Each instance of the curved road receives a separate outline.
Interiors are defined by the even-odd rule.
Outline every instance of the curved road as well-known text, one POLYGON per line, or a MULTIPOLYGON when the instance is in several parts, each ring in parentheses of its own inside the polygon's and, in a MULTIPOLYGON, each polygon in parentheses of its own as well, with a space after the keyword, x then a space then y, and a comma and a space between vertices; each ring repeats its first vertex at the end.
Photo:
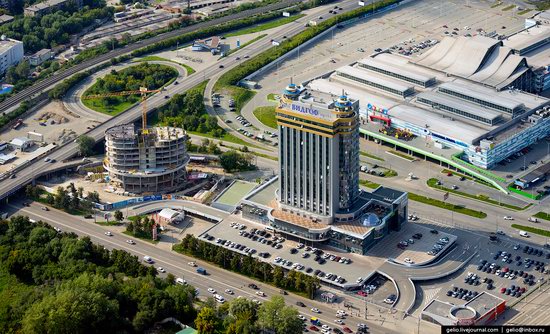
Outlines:
POLYGON ((273 10, 278 10, 302 2, 302 0, 285 0, 268 6, 253 9, 195 24, 191 26, 158 35, 130 45, 109 52, 92 59, 85 61, 70 68, 38 82, 0 103, 0 111, 5 111, 17 105, 21 102, 29 99, 43 92, 60 81, 67 78, 76 73, 82 71, 119 56, 133 51, 180 35, 227 22, 244 18, 273 10))
MULTIPOLYGON (((104 122, 113 117, 110 115, 95 111, 85 106, 81 99, 82 94, 91 86, 95 83, 97 78, 103 77, 114 69, 119 71, 129 67, 139 65, 141 62, 127 62, 111 66, 96 73, 95 73, 73 87, 62 100, 65 107, 70 111, 82 117, 88 118, 102 122, 104 122)), ((175 80, 180 82, 187 76, 187 72, 186 68, 179 64, 167 61, 148 61, 148 63, 155 64, 159 64, 169 66, 177 70, 178 74, 175 80)), ((165 87, 166 90, 161 93, 165 95, 170 93, 173 89, 175 85, 173 83, 165 87)))
MULTIPOLYGON (((50 168, 50 164, 42 159, 35 161, 27 166, 17 170, 17 177, 13 179, 3 179, 0 185, 0 200, 14 193, 30 182, 33 179, 45 173, 50 168)), ((174 87, 172 91, 173 94, 185 92, 189 89, 198 85, 206 78, 212 78, 221 73, 239 65, 240 61, 236 60, 235 55, 239 55, 242 49, 229 57, 221 59, 218 63, 219 66, 212 66, 194 74, 185 79, 184 82, 174 87)), ((97 142, 103 138, 106 130, 116 125, 130 123, 138 120, 141 116, 141 107, 137 105, 114 117, 85 133, 86 135, 91 137, 97 142)), ((49 154, 50 158, 60 161, 70 158, 78 153, 78 144, 71 142, 65 144, 49 154)), ((244 49, 251 58, 256 55, 273 46, 270 41, 259 41, 244 49)), ((292 25, 290 29, 283 29, 274 35, 273 39, 282 39, 283 35, 291 36, 305 29, 304 25, 292 25)), ((155 94, 148 99, 148 107, 150 111, 161 106, 166 102, 162 95, 155 94)), ((346 11, 356 6, 355 1, 347 0, 340 4, 346 11)))

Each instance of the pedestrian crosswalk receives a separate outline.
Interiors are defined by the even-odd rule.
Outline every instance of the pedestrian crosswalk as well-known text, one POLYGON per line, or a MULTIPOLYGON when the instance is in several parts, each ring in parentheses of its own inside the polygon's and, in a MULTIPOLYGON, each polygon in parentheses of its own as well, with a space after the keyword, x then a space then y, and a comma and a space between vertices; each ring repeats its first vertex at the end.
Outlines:
POLYGON ((435 298, 436 295, 440 292, 441 288, 440 286, 439 288, 437 288, 427 289, 423 290, 424 294, 424 306, 426 305, 435 298))

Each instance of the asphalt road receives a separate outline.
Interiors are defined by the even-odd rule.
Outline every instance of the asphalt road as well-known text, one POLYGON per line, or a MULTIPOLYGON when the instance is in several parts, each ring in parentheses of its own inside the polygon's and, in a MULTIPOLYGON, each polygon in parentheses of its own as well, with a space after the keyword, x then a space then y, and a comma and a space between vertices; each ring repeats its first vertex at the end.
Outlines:
POLYGON ((129 45, 123 48, 117 49, 89 60, 85 61, 66 70, 58 73, 35 84, 5 100, 0 105, 0 111, 5 111, 15 106, 21 102, 43 92, 44 90, 58 82, 76 73, 97 65, 103 62, 138 49, 167 39, 215 25, 243 18, 273 10, 281 9, 297 3, 303 2, 300 0, 286 0, 267 6, 253 9, 203 22, 187 27, 158 35, 154 37, 135 43, 129 45))
MULTIPOLYGON (((42 211, 40 203, 32 203, 30 207, 22 207, 18 205, 11 205, 12 209, 19 210, 16 214, 25 215, 35 220, 41 220, 53 226, 59 227, 65 232, 73 232, 80 236, 89 236, 93 242, 100 244, 109 249, 117 249, 124 250, 142 259, 145 255, 150 256, 155 261, 154 266, 163 268, 177 277, 182 277, 190 284, 198 288, 200 297, 209 297, 208 288, 213 288, 227 299, 231 299, 240 296, 257 299, 261 301, 267 300, 274 295, 279 295, 280 289, 254 281, 266 295, 266 297, 256 296, 255 291, 246 286, 253 281, 240 275, 216 267, 190 257, 160 248, 151 243, 135 239, 136 245, 126 243, 128 236, 115 232, 110 236, 105 235, 105 231, 110 231, 109 227, 94 224, 78 216, 73 216, 55 209, 48 211, 42 211), (196 273, 196 269, 188 265, 189 261, 195 261, 200 266, 206 269, 209 274, 205 276, 196 273), (229 295, 225 292, 226 288, 234 291, 235 295, 229 295)), ((327 324, 331 327, 338 327, 334 322, 336 308, 329 304, 310 300, 290 293, 284 297, 287 304, 295 305, 297 301, 303 302, 307 307, 297 307, 301 313, 307 318, 314 316, 320 319, 323 324, 327 324), (320 315, 310 310, 314 306, 321 311, 320 315)), ((376 323, 360 319, 354 315, 345 320, 345 325, 355 331, 358 323, 368 323, 372 333, 399 333, 376 323)))
MULTIPOLYGON (((190 76, 177 86, 173 84, 167 87, 166 93, 171 95, 182 93, 199 84, 208 78, 212 78, 227 70, 240 65, 240 61, 235 58, 245 54, 252 57, 264 51, 272 46, 271 41, 265 40, 253 44, 236 52, 230 56, 219 61, 217 65, 198 72, 190 76)), ((52 169, 52 164, 40 159, 17 171, 17 177, 13 179, 6 179, 1 182, 0 189, 0 200, 1 200, 14 193, 26 185, 31 182, 31 180, 52 169)), ((141 116, 142 110, 141 105, 137 105, 114 117, 84 134, 91 137, 96 141, 101 140, 104 136, 105 131, 110 128, 117 125, 130 123, 138 120, 141 116)), ((70 142, 60 147, 49 155, 50 158, 58 161, 62 161, 76 155, 78 151, 78 145, 74 142, 70 142)), ((281 40, 283 36, 292 36, 306 29, 303 24, 292 23, 287 26, 287 29, 282 29, 271 37, 276 40, 281 40)), ((161 106, 166 103, 163 94, 155 94, 147 100, 148 108, 148 112, 161 106)), ((340 5, 344 12, 357 7, 356 1, 347 0, 338 4, 340 5)), ((303 17, 302 21, 305 19, 309 20, 315 15, 311 15, 312 17, 303 17)), ((98 58, 95 63, 100 61, 98 58)))

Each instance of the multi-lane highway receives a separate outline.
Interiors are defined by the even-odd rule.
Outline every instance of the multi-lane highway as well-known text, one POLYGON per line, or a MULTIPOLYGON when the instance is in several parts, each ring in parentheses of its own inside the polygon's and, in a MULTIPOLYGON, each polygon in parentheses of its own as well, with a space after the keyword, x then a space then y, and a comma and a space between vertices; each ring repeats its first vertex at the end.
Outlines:
MULTIPOLYGON (((171 85, 167 88, 167 92, 171 95, 184 92, 189 89, 199 84, 206 79, 216 77, 221 73, 239 65, 241 62, 235 58, 245 54, 252 57, 273 46, 269 40, 264 40, 253 44, 236 52, 230 56, 219 61, 216 65, 197 72, 186 79, 178 85, 171 85)), ((52 164, 43 160, 45 159, 40 159, 16 171, 17 177, 12 179, 9 178, 2 181, 0 185, 0 200, 5 198, 14 193, 29 183, 35 178, 52 169, 52 164)), ((102 139, 106 130, 116 125, 134 122, 140 118, 142 110, 140 104, 99 125, 85 134, 97 141, 102 139)), ((278 32, 272 35, 273 40, 281 40, 285 36, 290 37, 297 34, 305 29, 304 22, 308 22, 318 15, 315 13, 304 17, 286 26, 278 32)), ((78 151, 78 144, 74 142, 70 142, 58 148, 48 156, 58 161, 62 161, 76 155, 78 151)), ((149 111, 157 108, 166 103, 166 100, 162 94, 157 94, 148 99, 148 105, 149 111)), ((347 0, 338 4, 343 8, 342 12, 358 7, 355 1, 347 0)), ((294 1, 288 1, 285 3, 291 3, 294 1)), ((331 3, 327 8, 335 4, 331 3)))
POLYGON ((238 13, 199 23, 191 26, 165 33, 156 36, 139 42, 128 45, 122 48, 113 50, 107 53, 81 63, 41 81, 3 101, 0 105, 0 111, 5 111, 15 106, 21 102, 29 99, 45 90, 64 79, 78 72, 82 71, 119 56, 158 42, 187 33, 231 21, 274 10, 282 9, 301 2, 303 0, 285 0, 267 6, 248 10, 238 13))
MULTIPOLYGON (((19 210, 17 214, 23 214, 37 221, 41 220, 53 226, 59 227, 63 232, 73 232, 81 236, 89 236, 93 242, 100 244, 109 249, 122 249, 142 259, 146 255, 151 257, 155 262, 156 267, 160 266, 177 277, 183 277, 186 281, 199 289, 199 296, 204 297, 211 296, 206 290, 211 287, 228 299, 235 298, 241 296, 265 301, 272 296, 280 293, 279 289, 271 286, 255 282, 266 295, 266 297, 257 296, 254 291, 246 286, 252 281, 242 276, 177 253, 147 242, 135 240, 136 244, 132 245, 125 243, 128 237, 108 227, 98 225, 77 216, 73 216, 57 210, 43 211, 39 204, 34 203, 29 207, 23 207, 19 205, 11 205, 10 209, 19 210), (206 276, 198 274, 195 269, 186 263, 194 260, 210 274, 206 276), (236 294, 230 295, 224 292, 229 288, 236 294), (104 235, 106 231, 113 231, 113 236, 104 235)), ((287 304, 294 305, 299 301, 303 302, 307 307, 298 307, 299 311, 307 318, 316 317, 331 327, 339 327, 334 323, 337 306, 303 298, 297 295, 291 294, 284 297, 287 304), (310 310, 314 307, 318 308, 322 313, 315 313, 310 310)), ((352 316, 345 320, 345 325, 355 330, 358 323, 368 323, 372 333, 401 333, 405 330, 401 320, 386 320, 381 326, 378 321, 374 322, 357 317, 357 311, 354 311, 352 316)), ((423 333, 435 332, 431 325, 423 329, 423 333)))

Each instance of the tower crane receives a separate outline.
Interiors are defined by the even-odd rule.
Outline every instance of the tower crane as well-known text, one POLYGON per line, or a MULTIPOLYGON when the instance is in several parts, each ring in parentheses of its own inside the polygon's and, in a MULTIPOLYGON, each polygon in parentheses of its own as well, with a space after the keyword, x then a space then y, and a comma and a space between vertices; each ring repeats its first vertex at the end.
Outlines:
POLYGON ((147 106, 146 102, 147 98, 147 94, 161 92, 163 89, 150 90, 145 87, 140 87, 139 90, 129 91, 124 91, 108 93, 88 95, 86 96, 82 96, 81 99, 85 99, 87 100, 92 99, 109 97, 118 96, 141 95, 142 115, 142 133, 147 133, 147 106))

